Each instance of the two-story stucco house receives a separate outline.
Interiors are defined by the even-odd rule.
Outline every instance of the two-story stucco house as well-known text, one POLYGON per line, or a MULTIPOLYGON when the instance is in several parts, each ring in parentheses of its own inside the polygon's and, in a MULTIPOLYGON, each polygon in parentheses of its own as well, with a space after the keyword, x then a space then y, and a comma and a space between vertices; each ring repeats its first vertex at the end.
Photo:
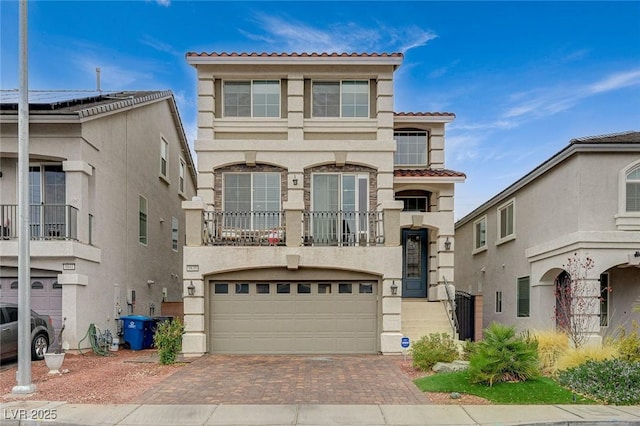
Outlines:
POLYGON ((198 161, 198 198, 183 203, 187 217, 187 246, 184 253, 185 335, 183 341, 184 354, 194 356, 205 353, 400 353, 402 335, 414 339, 431 332, 452 332, 445 283, 453 284, 454 185, 465 180, 464 174, 444 169, 445 125, 456 118, 450 113, 394 113, 394 73, 403 61, 403 54, 305 54, 188 53, 185 58, 197 71, 198 111, 198 135, 195 145, 198 161))
POLYGON ((519 329, 562 329, 562 313, 569 306, 556 301, 556 294, 561 295, 569 259, 594 260, 586 276, 583 269, 577 278, 586 278, 576 296, 592 302, 583 304, 585 309, 573 311, 582 318, 577 322, 587 339, 596 342, 608 333, 616 332, 620 325, 629 329, 633 320, 640 321, 640 314, 632 309, 640 303, 640 131, 572 139, 565 148, 456 223, 456 277, 458 286, 484 295, 484 326, 494 321, 514 325, 519 329))
MULTIPOLYGON (((29 204, 31 305, 34 310, 51 316, 57 330, 66 317, 63 339, 75 350, 92 324, 115 335, 119 316, 129 314, 160 315, 162 300, 179 301, 182 296, 182 255, 185 231, 184 213, 180 204, 195 194, 195 169, 173 95, 167 91, 124 92, 52 101, 30 100, 29 175, 29 204)), ((0 240, 0 300, 17 301, 18 238, 17 103, 3 101, 0 105, 0 221, 3 236, 0 240)), ((38 93, 40 98, 51 96, 61 98, 59 93, 38 93)), ((83 346, 88 347, 90 340, 85 338, 83 346)))

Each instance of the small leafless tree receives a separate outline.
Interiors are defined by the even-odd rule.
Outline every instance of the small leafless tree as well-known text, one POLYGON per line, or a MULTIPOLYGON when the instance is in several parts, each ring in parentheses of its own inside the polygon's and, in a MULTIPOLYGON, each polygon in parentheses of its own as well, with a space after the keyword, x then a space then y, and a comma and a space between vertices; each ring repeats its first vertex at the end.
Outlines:
POLYGON ((574 347, 582 347, 589 336, 589 331, 597 327, 599 323, 599 307, 600 299, 599 295, 600 285, 595 289, 591 288, 587 279, 590 270, 594 268, 594 260, 589 257, 582 258, 576 252, 563 266, 565 271, 560 274, 556 280, 555 296, 556 302, 554 314, 557 327, 567 334, 574 347))

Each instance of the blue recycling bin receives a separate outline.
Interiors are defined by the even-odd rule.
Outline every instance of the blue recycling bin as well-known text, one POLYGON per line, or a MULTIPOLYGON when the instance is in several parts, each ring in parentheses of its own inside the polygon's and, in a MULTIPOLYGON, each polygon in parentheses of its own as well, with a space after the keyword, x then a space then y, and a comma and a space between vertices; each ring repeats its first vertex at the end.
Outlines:
POLYGON ((140 350, 150 348, 153 346, 153 338, 155 327, 154 328, 155 322, 153 318, 139 315, 121 316, 120 318, 123 322, 123 337, 125 342, 129 344, 132 350, 140 350))

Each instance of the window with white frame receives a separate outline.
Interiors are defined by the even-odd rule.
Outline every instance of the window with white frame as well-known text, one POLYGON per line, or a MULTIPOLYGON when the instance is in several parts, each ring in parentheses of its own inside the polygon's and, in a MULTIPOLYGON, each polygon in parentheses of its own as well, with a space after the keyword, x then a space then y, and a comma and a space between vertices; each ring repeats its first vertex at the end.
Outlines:
POLYGON ((172 217, 172 248, 174 251, 178 251, 178 219, 174 217, 172 217))
POLYGON ((227 117, 280 117, 280 80, 253 80, 251 81, 225 81, 223 86, 224 94, 224 115, 227 117))
POLYGON ((179 191, 180 193, 184 193, 185 189, 185 183, 186 165, 185 161, 181 158, 180 157, 179 166, 179 191))
POLYGON ((502 313, 502 291, 496 291, 495 298, 495 312, 498 313, 502 313))
POLYGON ((625 182, 626 186, 626 202, 625 204, 626 208, 626 212, 640 212, 640 165, 639 165, 627 173, 625 182))
POLYGON ((281 202, 280 196, 281 186, 281 177, 279 172, 256 172, 254 173, 224 173, 223 178, 223 208, 228 215, 227 225, 234 221, 234 226, 249 229, 264 229, 279 226, 279 214, 281 202), (232 211, 236 219, 232 219, 232 211))
POLYGON ((408 130, 406 131, 398 131, 394 132, 394 137, 397 147, 394 156, 394 163, 397 165, 427 165, 427 132, 419 130, 408 130))
POLYGON ((313 117, 352 117, 365 118, 369 116, 369 82, 366 80, 346 80, 342 81, 314 81, 312 88, 312 113, 313 117))
POLYGON ((529 317, 530 313, 530 277, 526 276, 526 277, 517 278, 517 317, 529 317))
POLYGON ((167 178, 168 162, 168 144, 167 140, 163 137, 161 137, 160 163, 160 175, 163 177, 167 178))
POLYGON ((368 174, 332 173, 318 173, 312 175, 312 209, 315 213, 313 220, 313 235, 315 244, 325 244, 352 243, 358 241, 361 235, 368 235, 368 222, 366 214, 368 210, 368 174))
POLYGON ((139 242, 144 245, 148 245, 148 231, 147 216, 148 212, 147 199, 142 196, 139 196, 139 242))
POLYGON ((507 238, 511 239, 514 235, 515 201, 513 199, 499 207, 497 212, 498 222, 498 242, 501 242, 507 238))
POLYGON ((474 234, 474 250, 479 251, 483 249, 486 249, 487 245, 486 240, 486 235, 487 217, 483 215, 483 217, 474 222, 474 228, 473 226, 474 234))

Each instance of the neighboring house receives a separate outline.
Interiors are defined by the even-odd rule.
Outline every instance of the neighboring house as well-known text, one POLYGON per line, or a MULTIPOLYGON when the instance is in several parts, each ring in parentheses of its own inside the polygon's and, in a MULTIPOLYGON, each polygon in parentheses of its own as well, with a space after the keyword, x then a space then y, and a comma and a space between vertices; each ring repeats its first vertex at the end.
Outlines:
MULTIPOLYGON (((30 101, 29 160, 29 218, 31 266, 31 307, 37 311, 51 316, 57 330, 66 317, 63 340, 68 342, 71 349, 76 349, 92 323, 102 330, 118 331, 117 317, 127 314, 160 315, 162 300, 181 300, 182 258, 185 230, 184 212, 180 204, 195 194, 195 170, 173 95, 168 91, 103 93, 97 96, 44 102, 30 101)), ((18 226, 18 176, 17 163, 18 141, 18 118, 17 103, 0 103, 0 224, 3 228, 0 243, 0 300, 17 302, 18 226)), ((46 95, 61 97, 59 93, 37 93, 42 97, 46 95)), ((90 340, 85 338, 82 347, 88 347, 90 340)))
POLYGON ((453 284, 454 185, 465 180, 464 174, 444 169, 445 125, 456 117, 449 113, 394 113, 393 72, 402 64, 403 54, 306 54, 187 53, 187 62, 197 69, 198 93, 198 136, 195 145, 199 170, 197 198, 183 203, 187 216, 187 246, 185 250, 185 319, 184 354, 194 356, 205 353, 400 353, 402 335, 415 339, 431 332, 452 332, 444 283, 453 284))
POLYGON ((515 325, 519 329, 554 329, 563 325, 556 316, 556 290, 560 285, 570 258, 593 259, 594 264, 584 282, 587 289, 582 295, 593 300, 591 312, 582 311, 592 320, 582 323, 589 339, 597 341, 620 326, 630 329, 632 320, 640 321, 640 313, 632 311, 640 302, 640 131, 572 139, 568 146, 456 223, 456 277, 458 287, 484 296, 484 327, 493 321, 515 325))

